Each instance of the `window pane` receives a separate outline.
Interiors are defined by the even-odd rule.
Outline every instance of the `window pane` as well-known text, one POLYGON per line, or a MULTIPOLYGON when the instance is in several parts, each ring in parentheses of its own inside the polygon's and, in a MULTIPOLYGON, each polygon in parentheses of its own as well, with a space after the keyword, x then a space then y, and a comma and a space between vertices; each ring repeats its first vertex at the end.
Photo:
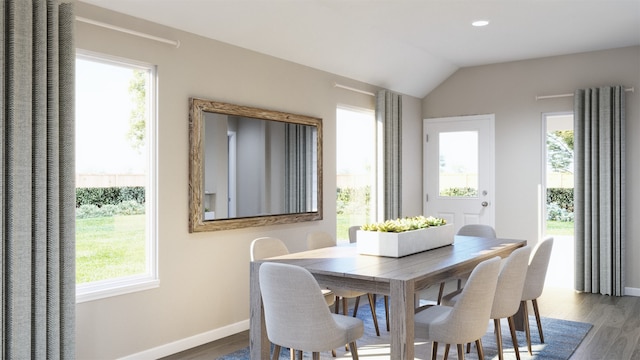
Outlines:
POLYGON ((375 191, 374 187, 376 154, 375 149, 375 117, 373 111, 363 110, 355 110, 341 108, 337 110, 337 198, 337 240, 348 241, 348 227, 354 225, 362 225, 375 219, 375 191))
POLYGON ((462 131, 460 132, 446 132, 440 133, 439 140, 439 159, 440 163, 439 172, 439 195, 447 197, 477 197, 478 191, 478 135, 477 131, 462 131))
POLYGON ((76 63, 76 189, 77 196, 76 223, 76 284, 82 284, 147 274, 153 271, 150 258, 150 240, 147 203, 149 166, 148 126, 149 122, 151 70, 108 60, 78 56, 76 63))

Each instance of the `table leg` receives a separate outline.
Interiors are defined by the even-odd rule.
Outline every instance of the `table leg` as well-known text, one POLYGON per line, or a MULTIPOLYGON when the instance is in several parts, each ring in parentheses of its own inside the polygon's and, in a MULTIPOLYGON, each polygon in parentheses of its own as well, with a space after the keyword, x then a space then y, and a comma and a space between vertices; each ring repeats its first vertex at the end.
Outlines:
POLYGON ((259 283, 259 271, 260 263, 251 262, 250 265, 250 358, 253 360, 270 359, 270 344, 267 335, 263 307, 259 283))
POLYGON ((394 360, 399 360, 414 359, 414 300, 415 290, 413 281, 391 280, 390 285, 390 297, 391 301, 390 312, 391 332, 390 330, 391 340, 390 358, 394 360))

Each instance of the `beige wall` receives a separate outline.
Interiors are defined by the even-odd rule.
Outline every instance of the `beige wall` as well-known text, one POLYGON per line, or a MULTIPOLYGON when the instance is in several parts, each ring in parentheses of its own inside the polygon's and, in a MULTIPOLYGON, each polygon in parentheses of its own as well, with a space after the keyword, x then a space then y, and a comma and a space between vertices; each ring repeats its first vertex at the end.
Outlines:
POLYGON ((499 236, 525 239, 535 242, 539 237, 539 223, 540 219, 538 189, 541 182, 541 161, 542 113, 573 111, 573 97, 542 100, 535 101, 535 96, 572 93, 575 89, 617 84, 636 88, 634 93, 627 92, 627 122, 626 126, 627 142, 627 219, 626 266, 627 286, 640 291, 640 262, 633 260, 640 258, 640 223, 634 220, 640 208, 640 190, 635 186, 640 180, 640 166, 636 160, 640 155, 640 147, 636 140, 640 138, 640 46, 613 50, 473 67, 459 70, 426 97, 423 101, 422 115, 426 118, 491 113, 495 113, 496 191, 496 229, 499 236))
MULTIPOLYGON (((377 91, 376 87, 175 30, 78 3, 76 15, 180 41, 180 48, 78 22, 76 38, 78 48, 150 63, 158 66, 159 161, 158 202, 159 206, 158 233, 160 286, 155 289, 77 304, 77 359, 112 359, 136 354, 151 358, 167 355, 167 351, 223 337, 248 328, 249 306, 248 291, 249 245, 252 239, 261 236, 276 236, 282 238, 293 252, 305 249, 304 240, 307 232, 319 229, 335 233, 335 157, 335 112, 338 104, 374 109, 374 97, 333 87, 335 82, 372 92, 377 91), (193 96, 323 118, 324 140, 324 221, 226 231, 188 234, 188 99, 193 96)), ((421 193, 421 101, 404 95, 403 102, 405 140, 402 147, 405 155, 403 163, 404 182, 403 203, 405 215, 421 212, 420 197, 413 195, 421 193)))

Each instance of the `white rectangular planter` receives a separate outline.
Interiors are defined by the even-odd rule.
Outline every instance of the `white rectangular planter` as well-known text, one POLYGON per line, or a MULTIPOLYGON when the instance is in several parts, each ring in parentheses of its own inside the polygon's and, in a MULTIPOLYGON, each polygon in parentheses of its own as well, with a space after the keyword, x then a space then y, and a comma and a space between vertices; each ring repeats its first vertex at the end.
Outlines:
POLYGON ((427 228, 398 233, 388 232, 381 232, 357 230, 357 249, 360 254, 374 255, 392 257, 400 257, 444 246, 452 244, 454 240, 454 228, 452 224, 440 226, 435 226, 427 228))

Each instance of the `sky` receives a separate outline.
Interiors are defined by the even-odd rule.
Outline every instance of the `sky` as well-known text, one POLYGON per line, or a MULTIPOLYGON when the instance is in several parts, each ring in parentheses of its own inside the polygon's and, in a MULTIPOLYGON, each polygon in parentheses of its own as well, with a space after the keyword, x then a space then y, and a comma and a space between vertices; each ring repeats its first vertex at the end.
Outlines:
POLYGON ((130 80, 133 75, 133 70, 118 66, 81 59, 77 59, 76 64, 76 173, 137 174, 144 173, 145 165, 144 156, 133 149, 126 137, 129 126, 131 106, 122 106, 131 102, 128 89, 130 80))
POLYGON ((336 135, 337 149, 336 154, 338 154, 336 161, 337 167, 337 174, 355 174, 368 172, 374 162, 375 151, 372 139, 375 139, 375 124, 373 112, 361 112, 342 109, 338 107, 337 114, 337 128, 336 135))

